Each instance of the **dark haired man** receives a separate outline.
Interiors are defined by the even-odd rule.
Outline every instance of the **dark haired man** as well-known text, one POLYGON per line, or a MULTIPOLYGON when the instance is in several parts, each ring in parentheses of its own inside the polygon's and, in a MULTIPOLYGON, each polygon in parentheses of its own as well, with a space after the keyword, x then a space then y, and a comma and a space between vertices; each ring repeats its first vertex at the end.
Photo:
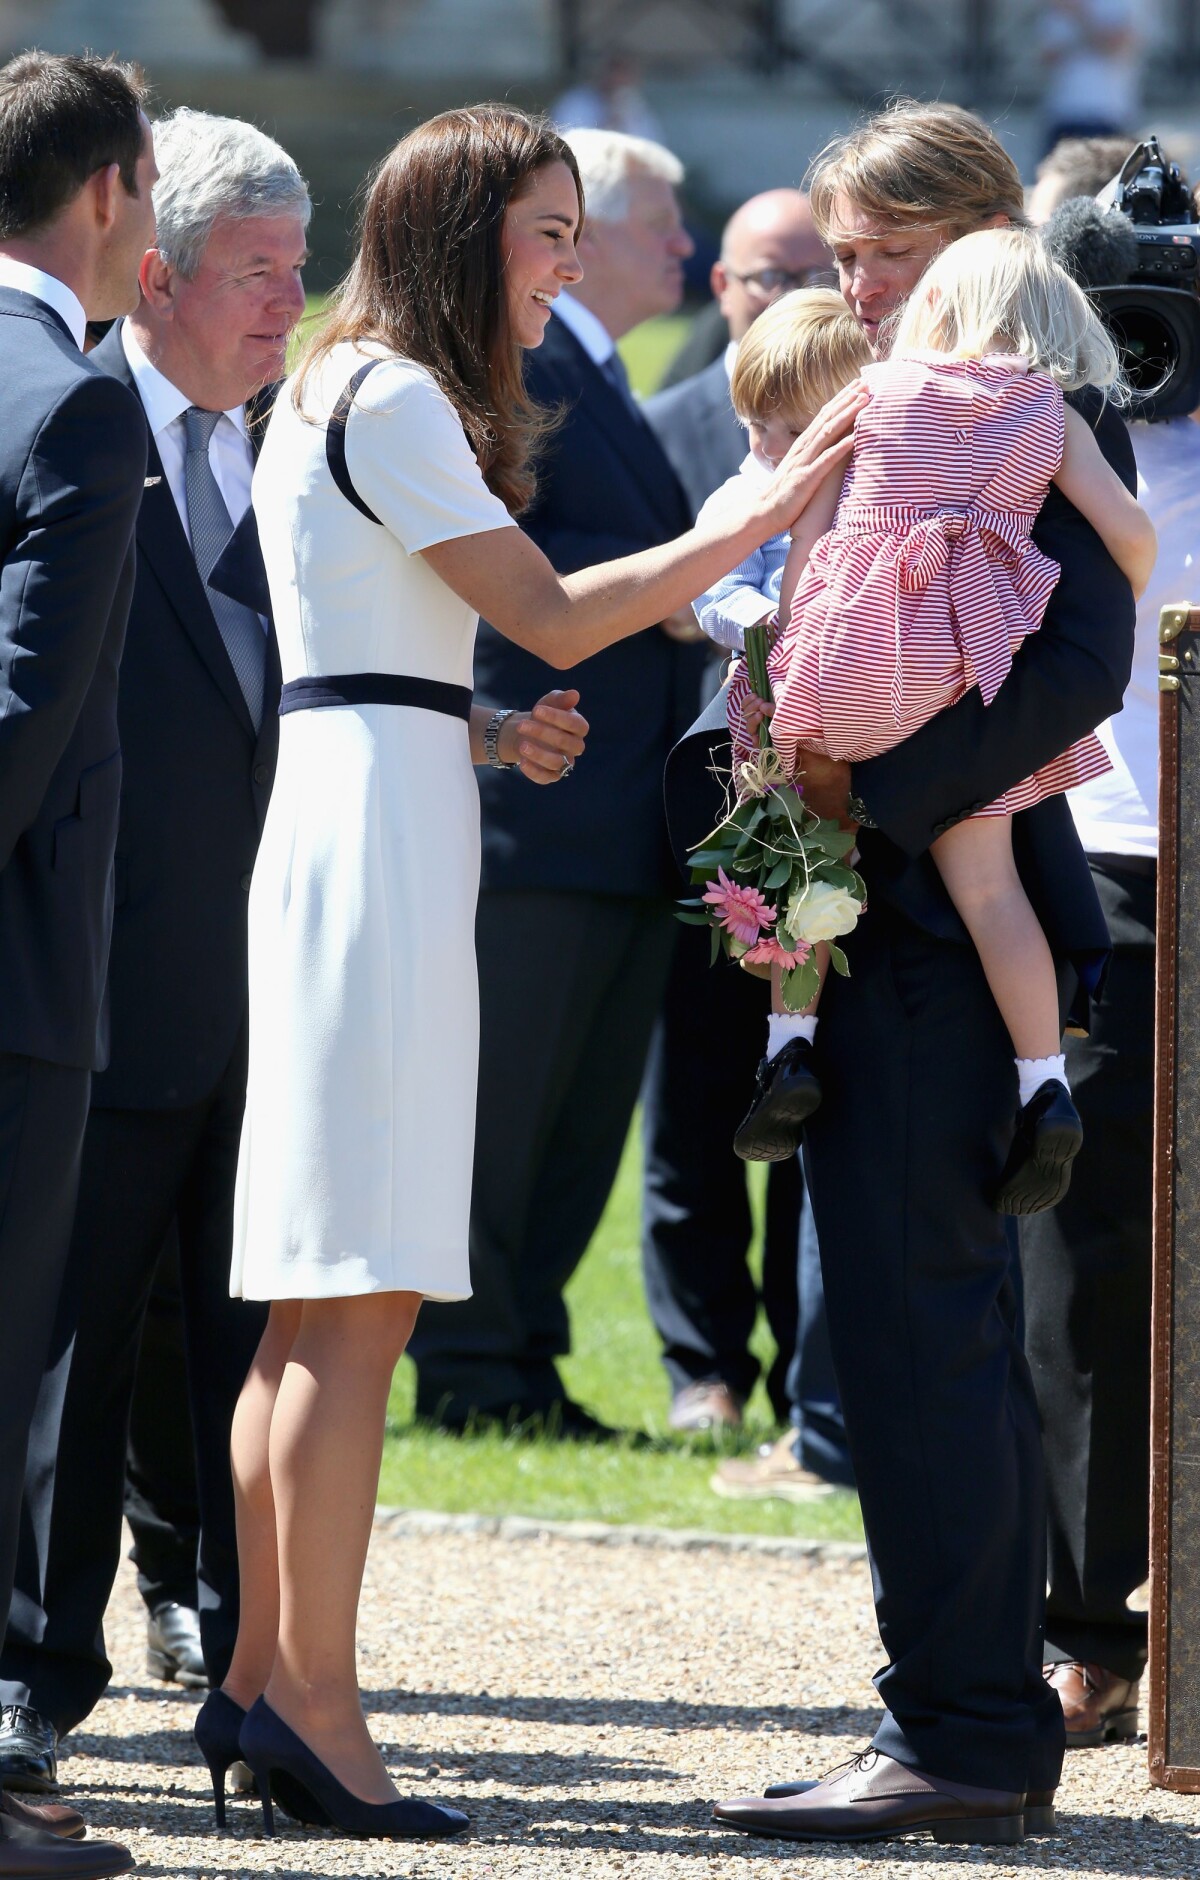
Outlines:
MULTIPOLYGON (((137 266, 153 234, 154 145, 134 77, 113 62, 26 53, 0 70, 0 350, 5 362, 0 433, 0 983, 0 1322, 0 1614, 9 1609, 28 1433, 54 1318, 69 1239, 91 1074, 108 1054, 103 996, 112 912, 112 869, 121 773, 116 714, 118 672, 133 578, 133 532, 145 471, 145 429, 134 398, 82 356, 86 320, 116 317, 137 303, 137 266)), ((0 1876, 39 1874, 99 1877, 133 1865, 126 1848, 62 1838, 83 1831, 74 1811, 42 1811, 5 1799, 0 1810, 0 1876)))

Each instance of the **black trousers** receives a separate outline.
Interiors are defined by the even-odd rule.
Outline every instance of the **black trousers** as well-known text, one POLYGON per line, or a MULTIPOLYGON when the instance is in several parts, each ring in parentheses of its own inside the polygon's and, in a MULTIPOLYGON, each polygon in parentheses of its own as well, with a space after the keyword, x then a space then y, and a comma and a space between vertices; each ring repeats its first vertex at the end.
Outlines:
POLYGON ((173 1222, 157 1264, 143 1324, 132 1403, 126 1465, 124 1512, 134 1540, 130 1556, 136 1566, 139 1591, 149 1611, 167 1602, 195 1608, 198 1602, 197 1563, 200 1539, 200 1517, 191 1416, 188 1394, 178 1226, 173 1222))
POLYGON ((569 1350, 569 1326, 563 1291, 595 1231, 614 1181, 642 1078, 653 1024, 660 1004, 677 926, 665 900, 530 890, 482 893, 477 918, 481 1040, 471 1224, 471 1301, 423 1308, 409 1349, 417 1364, 417 1411, 462 1420, 472 1411, 503 1416, 514 1404, 529 1413, 547 1410, 565 1394, 553 1359, 569 1350))
POLYGON ((0 1615, 8 1615, 18 1550, 28 1439, 52 1335, 68 1254, 90 1085, 90 1072, 4 1052, 0 1056, 0 1615))
POLYGON ((963 1783, 1011 1791, 1053 1787, 1060 1773, 1064 1739, 1061 1706, 1041 1675, 1045 1580, 1045 1507, 1038 1412, 1030 1373, 1018 1336, 1013 1264, 1004 1221, 988 1203, 1011 1139, 1017 1092, 1011 1047, 973 948, 932 940, 877 901, 846 947, 853 977, 826 985, 817 1040, 825 1100, 806 1127, 808 1165, 821 1254, 830 1337, 872 1564, 878 1621, 888 1662, 874 1680, 887 1708, 874 1744, 903 1763, 963 1783))
MULTIPOLYGON (((672 1394, 696 1380, 720 1379, 745 1400, 761 1368, 748 1346, 760 1302, 746 1260, 752 1229, 745 1164, 732 1153, 732 1138, 753 1093, 755 1068, 765 1046, 770 986, 722 960, 711 967, 709 933, 679 923, 670 973, 649 1056, 643 1090, 644 1170, 642 1264, 648 1307, 662 1343, 663 1359, 672 1394)), ((769 1170, 761 1298, 777 1351, 766 1382, 779 1421, 788 1420, 786 1377, 795 1350, 797 1326, 797 1255, 802 1179, 798 1158, 769 1170)))
POLYGON ((1154 867, 1093 862, 1093 874, 1115 945, 1110 971, 1088 1038, 1067 1040, 1067 1068, 1086 1134, 1068 1194, 1057 1208, 1022 1223, 1028 1352, 1042 1417, 1048 1493, 1049 1587, 1046 1616, 1046 1658, 1098 1662, 1121 1677, 1140 1677, 1146 1661, 1146 1616, 1128 1611, 1128 1596, 1147 1578, 1149 1537, 1151 1229, 1156 879, 1154 867))
POLYGON ((244 1036, 218 1087, 203 1103, 176 1110, 128 1111, 93 1108, 87 1118, 78 1203, 61 1306, 30 1436, 23 1533, 13 1601, 0 1664, 0 1701, 31 1704, 63 1733, 86 1717, 106 1687, 111 1670, 103 1645, 103 1616, 118 1564, 130 1408, 142 1324, 160 1253, 173 1218, 178 1222, 187 1365, 202 1524, 198 1584, 204 1657, 215 1683, 226 1671, 237 1627, 237 1562, 228 1443, 233 1409, 266 1320, 266 1307, 228 1297, 233 1195, 246 1074, 244 1036))

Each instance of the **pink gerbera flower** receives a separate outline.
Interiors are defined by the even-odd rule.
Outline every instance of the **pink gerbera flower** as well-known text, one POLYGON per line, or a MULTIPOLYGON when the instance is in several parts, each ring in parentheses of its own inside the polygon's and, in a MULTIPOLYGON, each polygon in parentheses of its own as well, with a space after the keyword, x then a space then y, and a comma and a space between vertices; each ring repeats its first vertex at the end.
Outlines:
POLYGON ((716 921, 736 939, 748 945, 758 940, 761 931, 771 925, 776 916, 776 908, 766 903, 765 898, 757 889, 731 881, 722 868, 718 868, 718 882, 708 882, 702 899, 713 908, 716 921))
POLYGON ((776 965, 785 970, 790 970, 806 962, 811 951, 811 943, 800 941, 791 952, 773 935, 764 935, 741 956, 744 963, 776 965))

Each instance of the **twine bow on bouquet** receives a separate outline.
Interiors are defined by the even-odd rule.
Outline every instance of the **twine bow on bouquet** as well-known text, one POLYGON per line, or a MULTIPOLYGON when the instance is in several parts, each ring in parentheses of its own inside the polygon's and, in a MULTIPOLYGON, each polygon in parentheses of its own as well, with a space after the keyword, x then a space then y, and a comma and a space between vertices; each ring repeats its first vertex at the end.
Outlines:
MULTIPOLYGON (((711 927, 713 963, 721 951, 744 965, 780 966, 783 1003, 791 1011, 803 1010, 819 990, 819 972, 812 948, 826 942, 834 970, 846 976, 849 967, 836 939, 853 930, 866 902, 866 888, 860 876, 844 862, 856 838, 807 808, 771 740, 768 721, 758 726, 759 752, 736 767, 733 804, 717 827, 691 853, 691 878, 704 892, 681 903, 677 916, 686 923, 711 927)), ((767 704, 773 702, 767 667, 770 631, 763 625, 746 630, 747 671, 755 694, 767 704)))

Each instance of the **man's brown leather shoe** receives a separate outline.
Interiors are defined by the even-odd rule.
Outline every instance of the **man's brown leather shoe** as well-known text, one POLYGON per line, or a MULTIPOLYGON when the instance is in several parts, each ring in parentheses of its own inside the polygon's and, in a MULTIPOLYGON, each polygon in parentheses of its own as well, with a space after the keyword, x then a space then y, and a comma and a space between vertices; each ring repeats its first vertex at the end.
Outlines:
POLYGON ((18 1800, 16 1796, 0 1791, 0 1812, 24 1826, 41 1830, 65 1839, 79 1840, 85 1838, 86 1826, 84 1818, 77 1810, 67 1805, 50 1803, 38 1804, 18 1800))
POLYGON ((1096 1747, 1108 1741, 1133 1739, 1137 1734, 1140 1680, 1120 1678, 1097 1663, 1059 1662, 1044 1665, 1043 1670, 1046 1680, 1058 1693, 1064 1712, 1067 1748, 1096 1747))
MULTIPOLYGON (((1056 1790, 1030 1791, 1026 1793, 1023 1811, 1024 1834, 1028 1838, 1046 1838, 1056 1836, 1058 1832, 1055 1805, 1056 1790)), ((770 1799, 795 1796, 809 1792, 817 1786, 816 1778, 786 1783, 770 1785, 763 1793, 770 1799)))
POLYGON ((1023 1841, 1024 1794, 969 1787, 908 1768, 872 1748, 834 1769, 803 1794, 782 1798, 746 1797, 715 1805, 714 1817, 723 1823, 749 1833, 793 1840, 877 1841, 918 1833, 930 1833, 936 1842, 1016 1845, 1023 1841))
POLYGON ((726 1383, 718 1379, 693 1381, 673 1395, 668 1418, 669 1427, 675 1431, 696 1434, 711 1433, 715 1431, 740 1429, 743 1420, 741 1402, 726 1383))

